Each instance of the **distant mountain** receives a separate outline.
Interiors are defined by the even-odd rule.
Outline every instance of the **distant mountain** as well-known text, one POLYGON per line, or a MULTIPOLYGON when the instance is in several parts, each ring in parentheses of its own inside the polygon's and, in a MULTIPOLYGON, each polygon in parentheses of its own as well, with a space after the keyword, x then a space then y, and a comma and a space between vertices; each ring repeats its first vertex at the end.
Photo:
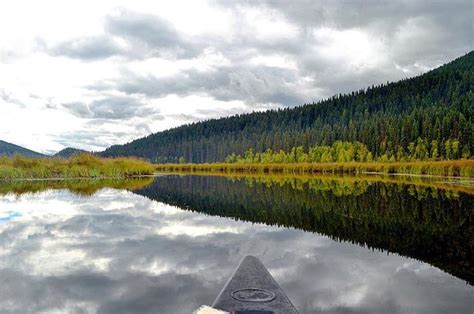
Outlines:
POLYGON ((238 115, 186 125, 147 136, 123 145, 115 145, 102 152, 101 156, 135 156, 142 157, 154 162, 176 162, 183 159, 187 162, 206 162, 223 161, 230 153, 242 154, 251 148, 256 152, 262 152, 268 149, 288 151, 300 145, 306 152, 311 147, 317 145, 331 145, 337 141, 361 142, 366 145, 375 157, 397 159, 406 158, 410 159, 439 158, 448 159, 472 156, 474 149, 474 50, 445 65, 417 77, 371 87, 344 95, 340 94, 319 102, 291 108, 238 115))
POLYGON ((13 156, 17 154, 29 157, 46 157, 46 155, 36 152, 20 146, 0 140, 0 156, 13 156))
POLYGON ((57 157, 66 158, 82 153, 87 153, 87 151, 81 149, 71 148, 73 147, 68 147, 60 151, 53 155, 53 157, 57 157))

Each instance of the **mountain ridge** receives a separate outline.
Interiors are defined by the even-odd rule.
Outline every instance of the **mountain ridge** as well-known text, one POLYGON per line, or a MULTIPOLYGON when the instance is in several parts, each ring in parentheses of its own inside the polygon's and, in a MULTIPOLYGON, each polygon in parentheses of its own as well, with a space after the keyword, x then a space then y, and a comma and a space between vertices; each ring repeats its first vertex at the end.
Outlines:
POLYGON ((46 155, 29 149, 18 145, 14 144, 1 140, 0 141, 0 156, 8 156, 21 155, 29 157, 47 157, 46 155))
POLYGON ((67 158, 79 154, 84 153, 88 153, 88 151, 71 147, 67 147, 63 149, 54 154, 53 157, 67 158))

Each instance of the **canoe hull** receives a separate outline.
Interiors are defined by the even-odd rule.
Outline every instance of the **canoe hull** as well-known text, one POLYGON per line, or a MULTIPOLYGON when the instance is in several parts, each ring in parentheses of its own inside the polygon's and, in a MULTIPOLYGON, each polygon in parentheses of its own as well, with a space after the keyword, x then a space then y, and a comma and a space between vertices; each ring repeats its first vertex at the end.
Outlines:
POLYGON ((259 313, 291 314, 298 313, 296 309, 283 291, 262 263, 257 257, 249 255, 243 259, 230 279, 217 297, 213 305, 214 308, 226 311, 232 313, 242 311, 262 311, 259 313))

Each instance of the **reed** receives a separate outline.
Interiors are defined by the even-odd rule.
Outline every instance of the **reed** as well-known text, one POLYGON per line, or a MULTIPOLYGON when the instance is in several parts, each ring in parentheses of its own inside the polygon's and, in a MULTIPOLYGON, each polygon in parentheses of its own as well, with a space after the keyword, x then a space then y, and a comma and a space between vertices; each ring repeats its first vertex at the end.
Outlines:
POLYGON ((146 175, 152 175, 155 171, 152 164, 136 158, 114 158, 112 159, 100 158, 91 154, 81 154, 68 158, 33 158, 18 156, 18 155, 11 158, 5 157, 0 157, 0 180, 35 179, 62 178, 123 178, 146 175))
POLYGON ((284 163, 278 164, 274 163, 270 164, 260 163, 226 163, 180 164, 158 164, 155 167, 158 172, 206 172, 237 173, 272 173, 295 174, 309 174, 313 173, 330 174, 346 173, 355 174, 375 173, 390 174, 428 175, 435 176, 474 178, 474 160, 470 159, 462 159, 460 160, 430 161, 390 162, 345 162, 323 163, 284 163))

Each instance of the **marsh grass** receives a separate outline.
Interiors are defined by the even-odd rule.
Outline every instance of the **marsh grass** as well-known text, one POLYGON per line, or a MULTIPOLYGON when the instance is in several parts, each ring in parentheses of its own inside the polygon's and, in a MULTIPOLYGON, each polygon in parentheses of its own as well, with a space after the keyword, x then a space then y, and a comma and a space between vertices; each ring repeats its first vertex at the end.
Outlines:
POLYGON ((154 173, 154 167, 149 163, 139 159, 133 158, 116 158, 110 159, 100 158, 90 154, 81 154, 68 158, 33 158, 18 156, 18 155, 11 158, 5 157, 0 157, 0 180, 35 179, 62 178, 125 178, 135 176, 150 175, 154 173))
POLYGON ((214 163, 192 164, 160 164, 155 166, 156 170, 160 172, 201 172, 242 173, 269 173, 292 174, 310 174, 314 173, 325 174, 336 174, 340 173, 361 174, 367 173, 396 174, 424 175, 450 177, 455 177, 474 178, 474 160, 468 159, 460 160, 430 161, 394 162, 347 162, 325 163, 289 163, 275 164, 253 163, 214 163))

